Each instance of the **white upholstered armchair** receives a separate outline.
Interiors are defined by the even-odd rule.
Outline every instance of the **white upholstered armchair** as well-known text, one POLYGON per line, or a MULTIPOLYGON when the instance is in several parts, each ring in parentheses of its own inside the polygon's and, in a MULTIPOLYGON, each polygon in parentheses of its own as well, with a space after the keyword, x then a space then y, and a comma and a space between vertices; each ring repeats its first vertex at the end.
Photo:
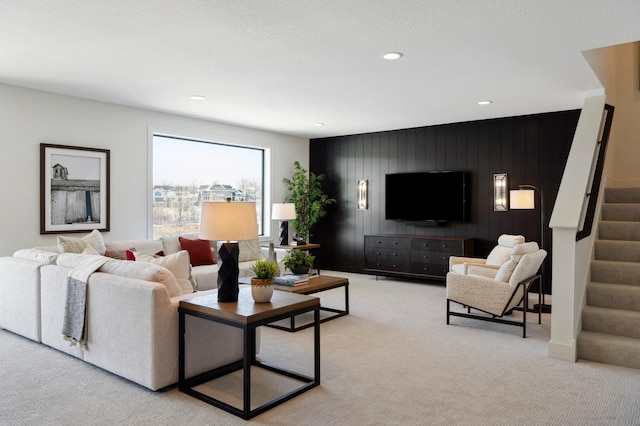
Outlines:
MULTIPOLYGON (((523 328, 523 338, 526 338, 526 314, 528 310, 528 291, 532 283, 539 278, 538 272, 547 254, 545 250, 539 248, 537 243, 532 242, 517 245, 510 255, 508 260, 498 269, 478 264, 468 265, 466 274, 449 272, 446 277, 447 313, 447 324, 450 324, 450 316, 456 316, 515 325, 523 328), (522 322, 501 318, 507 313, 522 304, 522 322), (467 312, 451 311, 450 302, 455 302, 465 307, 467 312), (481 312, 477 314, 471 314, 471 308, 481 312)), ((541 324, 541 312, 538 312, 538 323, 541 324)))

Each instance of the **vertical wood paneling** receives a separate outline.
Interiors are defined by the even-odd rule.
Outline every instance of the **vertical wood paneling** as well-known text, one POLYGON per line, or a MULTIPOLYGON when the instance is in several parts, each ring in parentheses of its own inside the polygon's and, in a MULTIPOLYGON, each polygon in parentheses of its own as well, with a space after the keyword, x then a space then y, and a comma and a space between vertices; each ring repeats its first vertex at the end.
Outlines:
MULTIPOLYGON (((493 173, 508 173, 510 187, 515 188, 519 184, 531 184, 543 189, 545 193, 546 224, 550 216, 579 116, 578 110, 459 123, 310 140, 310 168, 314 173, 326 175, 324 188, 340 204, 330 206, 328 214, 314 229, 314 242, 321 243, 322 268, 363 273, 363 236, 374 234, 393 234, 475 238, 475 256, 485 256, 495 246, 497 237, 503 233, 524 234, 528 240, 540 241, 540 210, 512 210, 505 212, 493 212, 493 173), (426 171, 430 170, 466 170, 469 176, 469 220, 464 223, 452 223, 437 227, 420 227, 384 219, 385 174, 406 171, 426 171), (369 179, 369 210, 356 210, 356 181, 361 178, 369 179)), ((416 189, 416 203, 428 200, 428 189, 416 189)), ((546 248, 551 259, 551 230, 545 229, 546 248)), ((550 282, 545 284, 545 291, 550 293, 550 282)))

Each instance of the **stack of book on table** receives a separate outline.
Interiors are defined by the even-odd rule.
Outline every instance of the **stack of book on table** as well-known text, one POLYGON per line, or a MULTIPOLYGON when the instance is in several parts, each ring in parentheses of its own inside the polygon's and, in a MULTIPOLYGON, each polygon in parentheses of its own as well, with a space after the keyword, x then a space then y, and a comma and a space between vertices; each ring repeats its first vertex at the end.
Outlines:
POLYGON ((309 282, 310 276, 309 274, 286 274, 281 276, 275 277, 274 283, 277 285, 295 286, 305 284, 309 282))

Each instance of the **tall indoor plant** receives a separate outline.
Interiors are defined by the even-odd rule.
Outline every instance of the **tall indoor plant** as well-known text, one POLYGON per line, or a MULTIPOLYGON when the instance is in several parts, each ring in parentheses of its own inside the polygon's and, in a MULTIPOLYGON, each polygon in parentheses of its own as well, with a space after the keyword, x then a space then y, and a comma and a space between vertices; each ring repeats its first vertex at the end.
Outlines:
POLYGON ((311 228, 316 224, 318 220, 326 215, 325 207, 330 204, 335 203, 336 200, 327 196, 323 191, 321 185, 324 175, 317 175, 312 172, 308 172, 301 165, 299 161, 294 161, 295 170, 291 178, 284 178, 283 180, 291 194, 286 201, 294 203, 296 212, 296 219, 292 220, 292 224, 295 229, 299 242, 305 242, 309 241, 311 228))

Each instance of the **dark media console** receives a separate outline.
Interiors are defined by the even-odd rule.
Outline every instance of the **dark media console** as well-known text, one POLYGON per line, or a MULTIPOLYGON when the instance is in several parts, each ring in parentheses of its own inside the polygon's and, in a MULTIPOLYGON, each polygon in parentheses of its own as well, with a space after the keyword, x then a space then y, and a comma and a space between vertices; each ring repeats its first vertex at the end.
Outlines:
POLYGON ((364 235, 364 267, 366 271, 374 272, 378 275, 395 275, 419 278, 444 279, 448 271, 449 261, 449 256, 473 256, 473 239, 463 238, 433 237, 392 235, 364 235))

